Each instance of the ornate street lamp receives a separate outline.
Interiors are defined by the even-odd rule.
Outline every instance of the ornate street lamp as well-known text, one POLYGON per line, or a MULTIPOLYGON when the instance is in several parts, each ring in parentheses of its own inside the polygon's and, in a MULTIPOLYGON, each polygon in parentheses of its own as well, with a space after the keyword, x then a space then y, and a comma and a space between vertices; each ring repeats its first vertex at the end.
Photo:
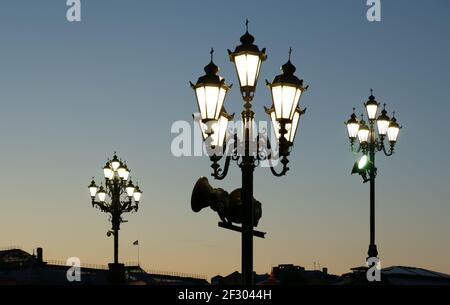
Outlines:
POLYGON ((377 169, 375 165, 375 153, 383 151, 386 156, 391 156, 394 152, 394 147, 396 143, 400 128, 394 116, 391 120, 387 114, 384 104, 380 115, 377 117, 379 103, 375 100, 372 89, 368 100, 364 105, 366 109, 369 126, 368 126, 361 115, 361 121, 358 121, 353 108, 353 113, 350 118, 346 123, 348 135, 351 145, 352 152, 362 152, 363 156, 355 162, 351 174, 357 173, 362 176, 364 183, 370 182, 370 242, 368 252, 368 258, 376 258, 378 254, 377 247, 375 243, 375 180, 377 173, 377 169), (388 151, 384 143, 387 134, 390 146, 388 151), (355 149, 355 141, 358 137, 359 147, 355 149))
POLYGON ((252 110, 252 104, 262 62, 266 60, 265 49, 260 50, 254 43, 254 38, 248 31, 248 20, 245 33, 240 39, 241 43, 233 52, 228 50, 229 56, 235 67, 240 86, 240 90, 244 103, 244 109, 241 114, 243 125, 242 139, 238 139, 238 135, 234 133, 234 146, 226 157, 223 168, 218 164, 226 150, 228 122, 233 119, 232 115, 227 114, 223 107, 226 93, 232 86, 226 86, 223 78, 217 75, 218 67, 213 63, 211 54, 211 61, 205 68, 205 72, 217 88, 223 88, 223 94, 202 95, 197 92, 205 83, 202 76, 195 85, 190 83, 195 92, 201 117, 200 126, 207 148, 220 148, 221 153, 208 153, 212 162, 213 177, 218 180, 226 178, 231 160, 236 162, 242 171, 242 188, 236 190, 229 194, 221 189, 213 190, 204 177, 200 178, 194 189, 191 200, 191 204, 194 212, 200 211, 203 207, 210 206, 218 213, 222 221, 218 226, 242 233, 242 276, 243 284, 248 285, 253 284, 253 236, 264 237, 264 233, 253 230, 261 216, 261 203, 253 198, 253 176, 254 170, 261 161, 268 160, 272 173, 276 176, 283 176, 288 172, 288 157, 292 147, 301 116, 306 111, 299 108, 300 95, 308 88, 303 86, 303 82, 294 75, 296 68, 290 61, 291 53, 290 49, 288 62, 282 66, 282 73, 274 78, 272 83, 266 82, 272 94, 272 106, 266 109, 275 130, 279 151, 277 157, 281 159, 281 170, 277 171, 272 162, 274 154, 267 136, 261 135, 253 136, 253 126, 255 114, 252 110), (243 224, 239 227, 233 223, 243 224), (208 112, 205 108, 214 110, 208 112), (263 142, 267 144, 264 148, 263 142))
POLYGON ((122 217, 123 213, 137 212, 142 192, 137 184, 135 185, 129 177, 130 171, 125 162, 121 161, 114 153, 113 160, 108 160, 103 169, 103 173, 105 178, 104 187, 102 182, 99 188, 93 179, 88 187, 92 202, 92 206, 97 208, 106 213, 111 215, 110 220, 112 224, 112 230, 107 232, 108 237, 112 234, 114 238, 114 263, 110 264, 111 280, 115 283, 121 283, 124 279, 124 273, 123 264, 119 264, 118 257, 119 236, 120 224, 125 221, 122 217))

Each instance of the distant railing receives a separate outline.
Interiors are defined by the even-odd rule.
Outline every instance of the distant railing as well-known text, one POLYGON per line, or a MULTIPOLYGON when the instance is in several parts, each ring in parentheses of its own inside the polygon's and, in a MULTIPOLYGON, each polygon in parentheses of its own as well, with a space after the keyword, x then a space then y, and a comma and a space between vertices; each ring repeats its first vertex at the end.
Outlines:
MULTIPOLYGON (((179 272, 175 272, 156 270, 148 269, 141 267, 140 268, 148 274, 164 276, 169 276, 183 278, 189 278, 207 280, 207 276, 198 274, 185 273, 179 272)), ((81 268, 97 269, 102 270, 108 270, 109 268, 108 266, 99 264, 88 264, 82 263, 81 268)), ((46 260, 48 264, 60 266, 67 266, 66 262, 62 260, 46 260)), ((136 262, 127 262, 123 264, 127 267, 137 267, 140 265, 136 262)))
POLYGON ((163 271, 159 270, 143 269, 146 273, 151 274, 157 275, 168 276, 184 278, 189 278, 206 280, 208 279, 207 276, 204 275, 187 273, 177 272, 163 271))
MULTIPOLYGON (((108 266, 99 264, 88 264, 82 263, 81 266, 81 268, 98 269, 103 270, 107 270, 109 269, 108 266)), ((60 266, 68 266, 66 262, 67 261, 59 260, 46 260, 45 262, 48 264, 60 266)))

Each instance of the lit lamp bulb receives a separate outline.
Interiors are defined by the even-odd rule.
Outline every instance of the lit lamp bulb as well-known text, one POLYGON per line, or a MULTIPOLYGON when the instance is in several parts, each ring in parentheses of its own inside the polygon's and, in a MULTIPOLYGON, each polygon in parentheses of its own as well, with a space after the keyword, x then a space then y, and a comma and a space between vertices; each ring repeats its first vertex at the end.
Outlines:
POLYGON ((139 202, 142 194, 141 190, 140 190, 138 185, 136 185, 134 190, 133 197, 135 202, 139 202))
POLYGON ((112 170, 109 162, 108 161, 103 169, 104 175, 106 179, 110 179, 110 180, 112 179, 114 174, 113 170, 112 170))
POLYGON ((368 126, 366 125, 364 120, 362 119, 360 123, 360 126, 358 132, 358 138, 360 143, 367 143, 368 141, 370 131, 368 126))
MULTIPOLYGON (((385 108, 384 107, 383 109, 380 116, 377 119, 377 124, 378 132, 380 136, 386 136, 390 122, 390 118, 387 115, 385 108)), ((383 106, 385 107, 385 105, 383 106)))
POLYGON ((100 202, 105 202, 106 197, 106 193, 102 185, 101 185, 97 194, 98 198, 100 202))
POLYGON ((92 199, 94 199, 97 193, 98 188, 97 187, 94 180, 93 179, 88 187, 90 192, 90 197, 91 195, 92 199))
POLYGON ((360 126, 357 118, 354 112, 355 109, 353 107, 353 112, 349 119, 346 123, 348 134, 349 139, 352 141, 356 139, 358 135, 358 133, 360 126))
POLYGON ((377 112, 379 104, 375 99, 375 98, 372 93, 372 88, 371 90, 371 95, 369 96, 369 100, 363 105, 365 105, 369 121, 370 120, 374 120, 376 117, 377 112))
POLYGON ((135 190, 135 186, 133 184, 131 180, 130 180, 127 185, 126 190, 128 196, 131 200, 131 197, 133 197, 133 194, 135 190))
POLYGON ((395 144, 397 140, 400 128, 400 127, 396 120, 395 116, 393 116, 389 124, 388 130, 387 133, 389 141, 391 144, 395 144))
POLYGON ((111 161, 112 170, 115 171, 118 169, 121 164, 121 163, 118 158, 116 154, 114 154, 113 159, 111 161))
POLYGON ((120 178, 126 180, 125 177, 128 177, 128 175, 126 167, 124 163, 122 163, 117 170, 118 174, 120 178))

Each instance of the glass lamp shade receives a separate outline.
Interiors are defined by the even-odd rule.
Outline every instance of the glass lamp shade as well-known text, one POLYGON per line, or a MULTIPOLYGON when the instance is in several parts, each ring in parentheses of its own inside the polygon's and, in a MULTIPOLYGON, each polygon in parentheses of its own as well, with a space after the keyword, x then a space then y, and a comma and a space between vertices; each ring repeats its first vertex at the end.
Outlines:
POLYGON ((249 87, 252 88, 256 87, 256 84, 259 76, 260 68, 262 61, 260 54, 254 54, 247 52, 242 53, 237 55, 234 55, 232 60, 234 63, 235 67, 241 87, 245 88, 249 87))
POLYGON ((222 147, 224 143, 227 133, 228 125, 229 121, 233 119, 233 115, 230 115, 224 111, 221 114, 218 120, 210 122, 212 134, 208 136, 207 132, 206 132, 208 128, 206 124, 199 120, 200 127, 204 141, 211 137, 211 146, 218 147, 222 147))
POLYGON ((135 190, 135 186, 133 185, 132 181, 128 181, 130 182, 128 183, 126 188, 126 192, 128 196, 129 197, 131 198, 132 197, 135 190))
POLYGON ((387 133, 389 141, 394 144, 397 140, 400 129, 400 127, 396 121, 395 117, 393 117, 390 122, 389 125, 387 133))
POLYGON ((100 202, 105 202, 106 197, 106 193, 104 189, 103 190, 103 186, 100 186, 100 188, 97 194, 98 198, 100 202))
POLYGON ((275 110, 276 119, 280 120, 282 119, 287 120, 291 120, 293 116, 302 92, 299 88, 293 86, 287 85, 279 84, 271 87, 272 98, 275 110))
POLYGON ((90 185, 88 186, 90 194, 91 197, 94 198, 96 196, 98 188, 97 187, 94 181, 95 180, 92 180, 90 185))
POLYGON ((259 50, 258 46, 254 45, 254 37, 247 32, 240 38, 241 45, 237 46, 234 52, 228 50, 229 55, 230 59, 234 64, 238 77, 241 89, 241 91, 247 91, 254 92, 259 76, 261 64, 267 57, 265 53, 265 49, 259 50))
POLYGON ((107 163, 103 169, 104 175, 106 179, 112 179, 113 177, 114 172, 113 171, 110 166, 110 163, 107 163))
POLYGON ((134 200, 137 202, 139 202, 141 197, 142 193, 139 188, 140 187, 136 185, 133 195, 134 200))
POLYGON ((227 90, 224 86, 203 85, 195 88, 196 95, 199 109, 202 119, 206 121, 211 120, 217 120, 220 114, 220 109, 222 108, 227 90))
POLYGON ((243 131, 242 138, 243 139, 245 139, 247 130, 248 130, 248 139, 250 142, 256 140, 257 128, 254 117, 253 115, 252 117, 246 118, 243 121, 243 128, 242 133, 243 131))
POLYGON ((289 61, 282 66, 282 74, 276 76, 271 84, 267 81, 265 81, 271 92, 274 110, 275 110, 275 116, 278 121, 284 120, 285 121, 292 121, 295 111, 298 106, 301 95, 308 87, 303 87, 303 80, 298 79, 294 74, 296 67, 289 61))
POLYGON ((362 120, 360 124, 360 127, 358 133, 358 138, 360 143, 364 143, 368 142, 369 135, 370 131, 367 125, 364 124, 366 123, 362 120))
POLYGON ((354 138, 355 140, 358 135, 358 133, 360 126, 356 116, 354 112, 346 123, 348 133, 348 137, 353 140, 354 138))
POLYGON ((119 168, 117 170, 118 174, 121 179, 125 179, 125 176, 128 176, 126 166, 123 164, 121 164, 119 168))
POLYGON ((390 123, 390 119, 387 115, 387 113, 385 109, 383 109, 381 114, 377 119, 377 127, 379 135, 385 136, 387 134, 389 125, 390 123))
POLYGON ((89 189, 91 197, 95 197, 97 193, 97 187, 95 186, 91 187, 89 187, 89 189))
POLYGON ((268 113, 270 116, 272 122, 272 126, 276 137, 277 139, 277 141, 279 141, 281 136, 280 133, 280 124, 277 120, 275 116, 275 112, 273 108, 271 108, 268 113))
POLYGON ((290 143, 294 143, 295 135, 296 135, 299 124, 300 118, 304 111, 303 111, 298 108, 297 108, 294 114, 292 121, 288 130, 288 140, 290 143))
POLYGON ((211 54, 211 62, 204 68, 205 74, 198 79, 196 85, 190 83, 195 92, 199 110, 203 121, 206 122, 212 120, 218 120, 219 118, 226 94, 231 86, 227 86, 224 79, 218 75, 219 68, 212 62, 212 52, 211 54))
POLYGON ((123 180, 126 180, 124 181, 128 180, 130 173, 130 172, 127 167, 125 171, 123 174, 123 180))
POLYGON ((121 164, 121 163, 116 155, 114 155, 112 160, 111 161, 111 166, 113 171, 116 171, 119 167, 121 164))
MULTIPOLYGON (((297 108, 295 112, 293 117, 292 122, 288 123, 285 124, 285 129, 286 127, 287 132, 285 135, 286 138, 289 143, 293 143, 294 141, 298 126, 300 118, 300 116, 305 112, 297 108)), ((272 123, 276 138, 279 142, 281 136, 280 133, 280 124, 277 120, 275 116, 275 112, 273 108, 271 108, 268 112, 271 118, 272 123)))
POLYGON ((372 94, 369 96, 369 100, 364 104, 366 108, 367 113, 369 120, 374 120, 376 117, 377 112, 379 104, 378 103, 375 99, 375 98, 372 94))
POLYGON ((371 120, 375 119, 378 107, 378 105, 366 105, 366 109, 367 113, 369 119, 371 120))

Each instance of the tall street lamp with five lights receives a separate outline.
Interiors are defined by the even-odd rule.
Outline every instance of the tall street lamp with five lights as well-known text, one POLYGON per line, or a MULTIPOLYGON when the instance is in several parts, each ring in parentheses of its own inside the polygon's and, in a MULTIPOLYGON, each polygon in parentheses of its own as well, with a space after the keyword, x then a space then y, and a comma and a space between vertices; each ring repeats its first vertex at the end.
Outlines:
MULTIPOLYGON (((281 67, 282 73, 274 78, 273 82, 266 82, 272 96, 272 106, 266 109, 274 127, 278 146, 278 156, 281 160, 281 170, 277 171, 272 163, 273 156, 269 141, 256 134, 253 127, 255 114, 252 110, 252 105, 262 62, 268 58, 264 49, 260 50, 254 43, 254 37, 248 33, 248 21, 246 22, 247 32, 240 38, 241 44, 232 51, 228 50, 230 60, 234 65, 239 82, 244 109, 241 114, 243 125, 242 139, 238 141, 235 132, 233 153, 226 155, 223 169, 218 163, 222 158, 226 148, 227 125, 234 117, 225 111, 224 100, 231 86, 226 84, 224 78, 218 75, 219 68, 213 63, 213 50, 211 50, 211 62, 204 68, 205 74, 199 78, 196 84, 190 83, 195 93, 201 118, 199 122, 207 146, 213 169, 212 177, 221 181, 227 174, 231 160, 236 161, 242 172, 242 189, 230 194, 233 200, 239 192, 239 209, 237 213, 232 206, 229 210, 232 215, 228 215, 230 219, 238 219, 242 226, 238 228, 229 224, 221 226, 242 232, 242 278, 244 286, 253 284, 253 236, 259 236, 253 229, 258 220, 254 215, 256 201, 253 197, 253 178, 254 170, 262 160, 267 160, 270 164, 270 169, 275 176, 284 176, 288 170, 288 159, 294 140, 300 117, 305 111, 299 108, 299 101, 302 94, 306 91, 307 87, 303 86, 303 80, 298 79, 294 74, 296 67, 290 62, 291 52, 289 50, 289 61, 281 67), (265 140, 265 149, 260 145, 265 140), (238 154, 238 145, 241 152, 238 154)), ((227 199, 216 206, 226 211, 231 202, 227 199)), ((205 177, 198 180, 198 185, 205 185, 205 177)), ((197 212, 199 206, 193 206, 193 210, 197 212)), ((201 197, 193 193, 193 198, 201 197)))
POLYGON ((379 103, 376 101, 371 88, 371 94, 368 100, 364 105, 366 109, 369 126, 364 120, 363 114, 359 121, 353 108, 353 113, 346 124, 351 146, 352 152, 362 152, 363 156, 355 163, 352 170, 352 174, 356 173, 362 176, 364 183, 370 182, 370 242, 368 252, 368 258, 377 258, 378 253, 375 241, 375 180, 377 173, 377 169, 375 166, 375 154, 382 151, 386 156, 390 156, 394 153, 394 149, 401 126, 396 122, 395 111, 391 119, 388 115, 384 105, 380 115, 378 117, 379 103), (385 143, 386 136, 389 143, 389 148, 386 148, 385 143), (355 142, 357 138, 359 142, 359 147, 355 148, 355 142))

